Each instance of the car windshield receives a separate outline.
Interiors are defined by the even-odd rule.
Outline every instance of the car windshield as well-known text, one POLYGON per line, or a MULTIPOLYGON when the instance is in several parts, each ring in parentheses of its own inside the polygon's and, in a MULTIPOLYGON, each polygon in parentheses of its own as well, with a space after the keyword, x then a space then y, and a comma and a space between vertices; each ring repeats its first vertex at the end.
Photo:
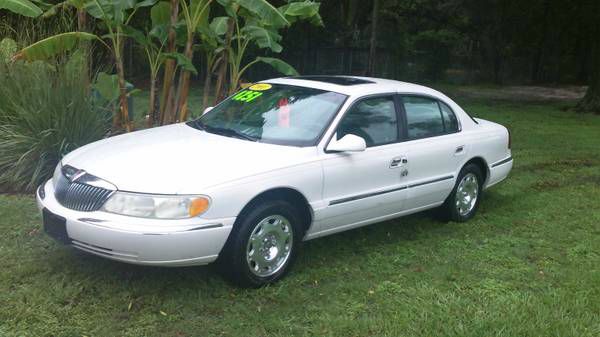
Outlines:
POLYGON ((347 96, 337 93, 310 88, 287 85, 259 83, 240 91, 227 99, 189 125, 196 128, 221 135, 275 144, 297 146, 314 146, 327 126, 341 107, 347 96))

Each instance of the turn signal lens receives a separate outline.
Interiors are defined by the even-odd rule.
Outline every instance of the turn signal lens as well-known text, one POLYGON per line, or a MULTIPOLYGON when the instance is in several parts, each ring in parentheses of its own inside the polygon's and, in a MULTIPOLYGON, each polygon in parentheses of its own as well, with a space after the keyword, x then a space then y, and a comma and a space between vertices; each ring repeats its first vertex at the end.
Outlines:
POLYGON ((192 200, 189 206, 189 215, 190 217, 194 217, 200 214, 201 214, 207 210, 209 206, 209 200, 206 198, 204 198, 200 197, 202 198, 197 198, 192 200))

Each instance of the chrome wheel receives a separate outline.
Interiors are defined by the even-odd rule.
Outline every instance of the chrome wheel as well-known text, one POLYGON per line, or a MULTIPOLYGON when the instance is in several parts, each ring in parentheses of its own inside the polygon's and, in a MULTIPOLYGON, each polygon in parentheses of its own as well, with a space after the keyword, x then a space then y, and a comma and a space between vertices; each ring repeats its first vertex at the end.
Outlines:
POLYGON ((246 251, 246 259, 249 267, 253 274, 260 277, 268 277, 278 272, 287 262, 291 254, 293 239, 293 234, 292 227, 288 219, 280 215, 271 215, 258 222, 258 223, 252 231, 249 238, 246 251))
POLYGON ((456 209, 460 216, 467 216, 475 207, 479 193, 479 185, 478 180, 476 175, 472 173, 467 173, 462 179, 459 184, 456 191, 456 209))

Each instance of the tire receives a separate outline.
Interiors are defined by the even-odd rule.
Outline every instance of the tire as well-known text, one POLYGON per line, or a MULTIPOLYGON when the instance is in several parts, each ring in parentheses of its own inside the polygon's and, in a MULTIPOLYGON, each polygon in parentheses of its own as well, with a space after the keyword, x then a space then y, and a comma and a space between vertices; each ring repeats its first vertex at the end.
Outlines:
POLYGON ((299 253, 304 233, 298 213, 292 205, 284 201, 265 201, 255 206, 237 219, 233 229, 217 261, 218 267, 226 279, 241 287, 261 287, 278 281, 288 273, 299 253))
POLYGON ((460 171, 454 187, 452 191, 443 204, 440 209, 440 214, 443 219, 458 222, 464 222, 470 220, 476 213, 482 196, 483 188, 483 174, 479 166, 474 164, 467 164, 460 171))

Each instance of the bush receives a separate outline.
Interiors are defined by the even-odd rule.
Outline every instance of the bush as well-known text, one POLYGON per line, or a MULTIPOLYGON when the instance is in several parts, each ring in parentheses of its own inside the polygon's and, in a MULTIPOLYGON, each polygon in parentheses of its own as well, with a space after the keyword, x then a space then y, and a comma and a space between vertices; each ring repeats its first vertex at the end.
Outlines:
MULTIPOLYGON (((94 102, 89 92, 88 80, 84 76, 85 59, 81 57, 73 57, 67 61, 53 64, 42 62, 25 63, 21 62, 5 63, 6 57, 0 57, 0 187, 5 190, 18 191, 32 191, 38 185, 51 176, 54 168, 62 156, 78 147, 105 137, 110 129, 110 113, 103 107, 94 102)), ((11 44, 4 42, 0 44, 6 46, 11 44)))

